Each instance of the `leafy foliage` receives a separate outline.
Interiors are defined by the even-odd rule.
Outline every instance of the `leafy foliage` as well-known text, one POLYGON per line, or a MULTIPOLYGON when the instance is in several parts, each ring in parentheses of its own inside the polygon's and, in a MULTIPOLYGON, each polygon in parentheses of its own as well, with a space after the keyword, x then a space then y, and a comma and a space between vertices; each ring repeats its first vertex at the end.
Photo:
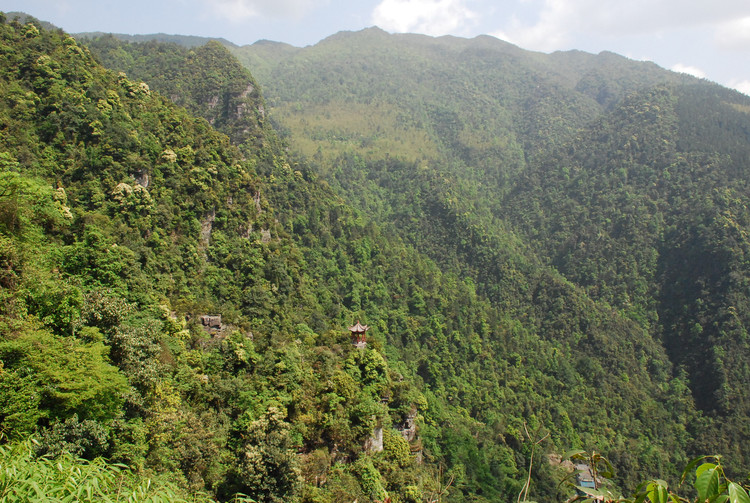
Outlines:
POLYGON ((101 457, 90 461, 76 457, 66 452, 57 457, 35 457, 32 441, 28 440, 20 443, 9 445, 0 445, 0 500, 10 502, 61 502, 66 501, 89 502, 126 502, 130 503, 145 502, 170 502, 207 501, 203 497, 187 498, 176 488, 168 483, 137 476, 121 465, 107 464, 101 457))
MULTIPOLYGON (((634 488, 638 474, 669 465, 672 479, 689 455, 710 449, 730 453, 736 470, 747 469, 746 456, 736 447, 746 442, 747 350, 743 328, 745 221, 748 100, 737 93, 606 53, 595 56, 574 52, 539 56, 485 37, 469 40, 386 34, 376 29, 338 34, 311 48, 297 49, 265 42, 231 50, 257 73, 282 131, 333 187, 386 228, 436 261, 444 273, 471 279, 474 292, 498 309, 508 335, 504 348, 487 344, 492 339, 477 331, 487 357, 542 371, 520 371, 531 385, 521 391, 527 411, 510 407, 508 397, 517 379, 496 368, 476 368, 459 356, 454 379, 446 359, 436 364, 434 345, 422 362, 411 360, 429 387, 464 381, 453 390, 467 390, 463 403, 467 410, 503 410, 517 431, 530 410, 557 410, 551 441, 561 450, 555 431, 564 431, 573 446, 601 449, 621 467, 619 483, 634 488), (481 403, 466 395, 482 387, 466 376, 478 374, 500 382, 504 390, 484 393, 481 403), (549 389, 558 389, 555 407, 533 405, 549 389), (628 440, 601 434, 614 422, 628 440), (605 420, 595 419, 603 408, 614 412, 605 420), (352 120, 349 111, 375 121, 352 120), (391 143, 395 138, 408 139, 403 147, 391 143), (646 433, 656 422, 666 427, 646 433)), ((447 340, 454 355, 460 343, 447 340)))
MULTIPOLYGON (((375 238, 382 250, 388 247, 374 228, 366 229, 330 190, 310 179, 311 174, 292 170, 258 109, 244 117, 242 152, 202 119, 192 117, 144 84, 99 67, 87 50, 65 34, 11 21, 0 26, 4 48, 0 73, 2 138, 2 221, 3 299, 0 344, 0 422, 11 440, 40 432, 39 455, 68 452, 91 459, 102 455, 146 473, 167 474, 182 491, 230 500, 242 492, 257 501, 297 501, 304 497, 302 474, 309 471, 299 453, 326 450, 322 473, 334 472, 334 464, 371 456, 363 447, 376 424, 391 425, 421 396, 402 375, 393 409, 381 399, 396 388, 386 359, 372 346, 359 356, 340 329, 363 305, 345 297, 364 277, 349 257, 353 245, 375 238), (310 203, 319 235, 351 237, 325 250, 327 262, 313 256, 311 267, 290 233, 311 236, 312 231, 286 225, 292 209, 310 203), (220 312, 221 324, 209 332, 200 319, 220 312), (327 295, 317 297, 319 277, 327 295), (257 145, 266 134, 268 146, 257 145)), ((362 492, 350 463, 329 476, 339 482, 317 489, 321 499, 362 492)), ((246 71, 240 69, 230 82, 243 84, 235 97, 247 105, 259 98, 246 71)), ((182 56, 220 63, 232 60, 222 47, 214 45, 182 56)), ((393 477, 414 484, 421 469, 412 459, 401 459, 393 477)), ((207 89, 189 88, 184 97, 217 90, 203 80, 207 89)), ((222 82, 224 66, 208 71, 222 82)), ((41 471, 42 457, 29 465, 41 471)))
MULTIPOLYGON (((686 497, 674 492, 666 481, 658 479, 645 482, 639 486, 632 497, 628 498, 618 496, 608 489, 595 487, 576 486, 578 494, 570 501, 577 501, 590 502, 597 501, 631 503, 643 503, 647 501, 651 503, 679 503, 684 502, 727 501, 741 503, 750 501, 746 487, 727 478, 721 460, 721 456, 701 456, 690 461, 685 468, 680 479, 680 486, 689 478, 693 478, 692 487, 684 489, 693 491, 693 496, 686 497)), ((599 456, 595 462, 609 462, 599 456)), ((592 453, 588 459, 593 460, 597 456, 592 453)))
POLYGON ((519 496, 549 500, 566 496, 557 485, 564 473, 544 456, 569 448, 596 450, 621 469, 612 483, 628 492, 650 472, 673 480, 692 452, 717 447, 743 470, 747 432, 744 312, 746 210, 742 164, 746 156, 746 103, 737 95, 611 55, 532 55, 484 36, 472 41, 393 36, 375 30, 339 35, 305 51, 267 43, 232 51, 257 65, 281 129, 304 156, 295 159, 271 127, 254 78, 218 43, 187 49, 166 43, 126 44, 108 36, 93 40, 91 51, 63 33, 5 19, 0 28, 0 280, 0 425, 13 440, 38 431, 43 453, 66 451, 126 463, 141 474, 163 473, 183 492, 230 501, 239 493, 258 501, 508 501, 519 496), (358 318, 372 326, 365 349, 351 347, 345 328, 358 318))

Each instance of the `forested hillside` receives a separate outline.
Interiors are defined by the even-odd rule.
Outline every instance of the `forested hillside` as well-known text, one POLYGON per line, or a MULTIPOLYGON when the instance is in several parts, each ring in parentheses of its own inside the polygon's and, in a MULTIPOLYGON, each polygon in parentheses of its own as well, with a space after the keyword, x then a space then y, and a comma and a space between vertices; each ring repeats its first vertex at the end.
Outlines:
POLYGON ((748 176, 750 136, 748 99, 716 86, 696 85, 683 87, 656 87, 629 96, 612 112, 593 124, 586 132, 519 177, 511 195, 506 199, 505 212, 520 230, 524 228, 532 244, 567 278, 586 289, 591 297, 602 300, 646 328, 664 345, 678 373, 686 377, 696 404, 712 424, 698 435, 703 448, 725 453, 746 466, 748 453, 742 446, 750 433, 747 426, 750 373, 748 366, 748 273, 748 176), (537 211, 550 207, 565 208, 564 212, 537 211))
MULTIPOLYGON (((623 467, 619 477, 632 487, 645 471, 684 462, 687 439, 685 424, 693 421, 692 405, 681 380, 672 378, 667 356, 642 328, 612 312, 608 306, 597 306, 553 271, 543 266, 520 240, 505 228, 488 229, 486 220, 495 221, 485 207, 468 208, 460 197, 470 185, 448 172, 437 178, 425 164, 411 165, 395 158, 365 166, 360 157, 345 157, 329 164, 319 158, 314 168, 338 172, 345 183, 341 196, 366 201, 366 213, 382 218, 378 211, 394 211, 395 224, 384 217, 381 224, 413 241, 442 265, 442 271, 471 278, 468 298, 484 298, 493 311, 479 326, 443 302, 435 306, 440 314, 422 317, 423 303, 417 296, 399 316, 377 314, 398 356, 437 399, 467 412, 481 441, 459 440, 476 446, 457 457, 473 484, 466 489, 488 493, 488 498, 509 497, 516 491, 505 476, 517 477, 524 468, 491 446, 498 440, 507 447, 525 452, 523 422, 528 421, 537 430, 553 431, 552 454, 575 445, 603 449, 623 467), (478 342, 488 347, 481 351, 478 342)), ((116 65, 117 59, 111 56, 121 51, 146 57, 131 69, 144 79, 160 75, 162 66, 149 57, 144 45, 124 44, 114 50, 112 39, 101 39, 90 44, 103 61, 116 65)), ((180 53, 189 69, 194 53, 176 46, 161 46, 159 52, 171 51, 176 59, 180 53)), ((410 280, 415 295, 422 295, 424 280, 420 274, 410 280)), ((555 491, 551 485, 544 490, 548 497, 555 491)))
POLYGON ((727 456, 727 470, 745 470, 747 367, 744 325, 746 209, 742 183, 748 103, 737 94, 608 54, 530 54, 496 40, 390 36, 377 30, 340 35, 303 50, 267 42, 244 48, 124 42, 108 36, 80 42, 61 32, 4 18, 0 30, 0 294, 0 427, 27 473, 45 473, 47 460, 67 451, 66 463, 98 458, 128 465, 127 486, 190 500, 248 498, 259 501, 510 501, 519 497, 534 459, 530 497, 539 501, 565 500, 573 492, 559 481, 569 473, 558 457, 571 448, 602 451, 617 468, 612 482, 627 492, 649 476, 675 478, 691 454, 714 450, 727 456), (359 321, 370 326, 366 348, 353 347, 347 327, 359 321), (250 66, 269 99, 229 50, 250 66))
POLYGON ((263 69, 257 73, 275 107, 272 114, 297 148, 320 165, 320 172, 382 223, 396 224, 401 236, 446 268, 457 268, 477 282, 480 292, 501 305, 508 288, 499 281, 497 252, 522 242, 542 264, 548 265, 602 306, 638 324, 669 357, 663 367, 678 388, 688 387, 701 417, 687 420, 695 436, 688 448, 729 454, 741 473, 750 461, 742 446, 748 441, 749 348, 746 330, 747 274, 747 189, 750 148, 750 99, 739 93, 612 54, 558 53, 547 55, 527 52, 486 36, 470 40, 387 34, 376 29, 336 35, 311 48, 279 51, 269 42, 232 49, 246 63, 263 69), (422 143, 407 142, 411 150, 394 149, 367 136, 375 126, 384 138, 425 136, 422 143), (361 117, 377 117, 382 110, 396 111, 398 121, 376 121, 377 126, 348 121, 345 111, 355 109, 361 117))
MULTIPOLYGON (((156 476, 189 499, 228 498, 239 491, 258 501, 383 499, 385 492, 421 498, 438 490, 436 463, 417 464, 404 437, 395 429, 411 418, 418 421, 427 402, 395 360, 392 368, 382 354, 382 335, 374 333, 366 350, 352 348, 346 328, 363 308, 348 297, 365 285, 354 264, 354 250, 372 241, 383 276, 406 277, 425 262, 403 247, 382 245, 376 229, 364 227, 333 193, 311 183, 283 160, 270 130, 265 148, 247 148, 245 156, 203 119, 194 118, 140 82, 99 67, 84 47, 67 35, 3 19, 2 40, 2 317, 0 418, 5 439, 15 442, 35 434, 37 455, 68 452, 88 460, 98 456, 129 465, 137 477, 156 476), (314 191, 317 211, 309 216, 315 239, 331 241, 310 266, 263 192, 288 194, 293 186, 300 205, 314 191), (366 441, 382 426, 384 450, 365 450, 366 441)), ((29 486, 4 472, 4 497, 29 486)), ((18 461, 27 459, 26 449, 14 447, 18 461)), ((35 473, 27 464, 15 473, 35 473)), ((478 301, 471 309, 485 309, 478 301)))

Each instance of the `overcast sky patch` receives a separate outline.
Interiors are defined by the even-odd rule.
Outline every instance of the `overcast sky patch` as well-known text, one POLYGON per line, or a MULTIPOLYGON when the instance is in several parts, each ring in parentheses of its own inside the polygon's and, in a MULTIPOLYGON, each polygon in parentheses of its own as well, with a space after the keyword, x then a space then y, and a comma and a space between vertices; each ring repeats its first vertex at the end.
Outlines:
POLYGON ((265 17, 299 19, 303 17, 311 11, 328 3, 327 0, 205 0, 206 9, 214 12, 220 17, 234 23, 242 22, 255 17, 265 17))
POLYGON ((706 73, 700 69, 696 67, 687 65, 681 63, 677 63, 679 64, 673 65, 670 69, 673 71, 680 73, 691 75, 695 77, 703 79, 706 78, 706 73))
POLYGON ((625 2, 621 0, 543 0, 534 17, 520 18, 514 15, 505 20, 503 25, 497 27, 490 33, 526 48, 545 51, 569 49, 580 39, 595 37, 603 39, 645 35, 657 37, 673 31, 687 28, 711 26, 721 27, 718 39, 725 45, 750 45, 750 2, 743 0, 686 1, 682 0, 633 0, 625 2))
POLYGON ((750 16, 724 22, 718 26, 716 30, 716 42, 719 47, 731 50, 739 50, 750 51, 750 16))
POLYGON ((382 0, 375 8, 372 15, 372 20, 374 24, 388 31, 404 33, 405 32, 416 32, 436 36, 448 34, 460 34, 468 28, 476 17, 475 13, 467 7, 464 0, 382 0))
POLYGON ((731 80, 728 84, 728 86, 737 90, 745 94, 746 95, 750 96, 750 80, 731 80))

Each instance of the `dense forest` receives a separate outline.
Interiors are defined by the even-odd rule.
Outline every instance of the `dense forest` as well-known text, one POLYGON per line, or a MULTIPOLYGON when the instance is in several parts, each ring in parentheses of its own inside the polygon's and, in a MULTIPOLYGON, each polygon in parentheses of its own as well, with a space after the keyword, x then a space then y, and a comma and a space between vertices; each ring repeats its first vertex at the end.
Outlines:
MULTIPOLYGON (((750 99, 720 87, 609 54, 533 54, 484 36, 473 40, 388 35, 376 29, 337 35, 305 50, 268 42, 242 47, 185 40, 136 42, 111 36, 71 36, 35 21, 3 16, 0 31, 0 461, 25 476, 0 479, 0 494, 9 501, 28 501, 28 494, 78 492, 78 500, 99 501, 125 489, 131 500, 365 502, 564 500, 573 495, 565 453, 571 449, 602 452, 615 468, 609 483, 613 491, 632 492, 641 481, 656 477, 675 483, 691 456, 721 453, 725 460, 701 474, 739 479, 748 472, 748 353, 747 174, 750 99), (365 347, 352 345, 348 327, 360 321, 370 326, 365 347)), ((742 490, 727 481, 722 492, 742 490)))
MULTIPOLYGON (((277 110, 273 113, 295 146, 317 166, 325 178, 383 224, 395 225, 403 239, 427 254, 445 270, 452 267, 475 280, 481 294, 502 306, 510 290, 498 268, 500 250, 523 242, 521 252, 564 277, 598 305, 637 324, 668 358, 647 371, 653 380, 664 371, 677 389, 688 389, 697 415, 687 420, 689 448, 721 452, 732 457, 740 474, 747 471, 748 366, 747 311, 747 220, 750 100, 744 95, 694 78, 665 71, 650 63, 634 62, 610 53, 531 53, 486 36, 470 40, 400 35, 373 30, 338 34, 311 48, 299 49, 266 42, 231 50, 247 64, 262 69, 256 73, 277 110), (424 143, 406 142, 410 149, 398 152, 367 137, 370 126, 347 120, 347 110, 358 109, 362 117, 397 114, 400 129, 386 129, 389 121, 377 121, 382 138, 423 137, 424 143), (317 138, 324 146, 312 148, 317 138)), ((679 405, 686 414, 693 407, 679 405)))

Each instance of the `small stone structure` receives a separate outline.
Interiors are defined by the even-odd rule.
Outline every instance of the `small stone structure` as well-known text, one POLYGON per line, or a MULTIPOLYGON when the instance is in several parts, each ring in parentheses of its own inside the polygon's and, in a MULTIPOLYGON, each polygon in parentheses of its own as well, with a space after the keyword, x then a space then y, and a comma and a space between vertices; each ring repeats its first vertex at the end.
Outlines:
POLYGON ((204 330, 212 335, 214 335, 221 331, 223 327, 221 315, 201 315, 200 320, 204 330))

